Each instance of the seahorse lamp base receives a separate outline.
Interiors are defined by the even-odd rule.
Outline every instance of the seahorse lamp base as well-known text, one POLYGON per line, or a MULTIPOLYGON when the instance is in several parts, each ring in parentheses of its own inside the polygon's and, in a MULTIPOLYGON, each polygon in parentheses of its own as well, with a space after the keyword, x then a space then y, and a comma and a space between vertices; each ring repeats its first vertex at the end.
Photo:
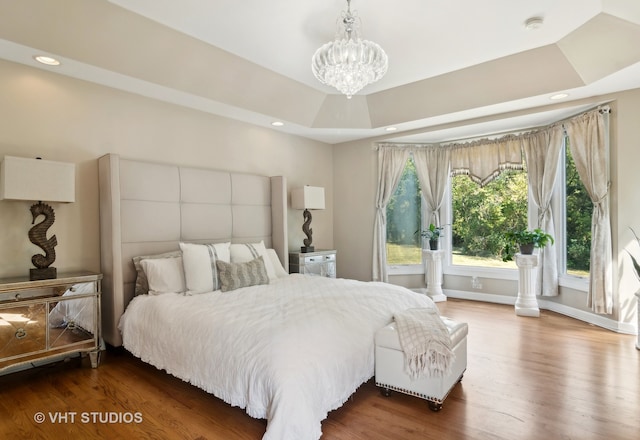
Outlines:
POLYGON ((57 278, 57 269, 54 267, 49 267, 45 268, 34 268, 30 269, 30 281, 40 280, 53 279, 57 278))

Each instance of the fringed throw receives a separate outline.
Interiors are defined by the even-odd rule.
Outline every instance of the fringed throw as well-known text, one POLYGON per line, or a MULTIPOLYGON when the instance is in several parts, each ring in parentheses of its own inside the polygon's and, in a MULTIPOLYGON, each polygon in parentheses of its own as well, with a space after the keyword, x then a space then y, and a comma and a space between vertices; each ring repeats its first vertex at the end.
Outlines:
POLYGON ((449 374, 455 356, 451 348, 451 339, 447 328, 439 316, 437 309, 425 308, 415 308, 406 310, 394 316, 401 346, 404 353, 405 363, 405 371, 413 380, 423 377, 441 377, 449 374))

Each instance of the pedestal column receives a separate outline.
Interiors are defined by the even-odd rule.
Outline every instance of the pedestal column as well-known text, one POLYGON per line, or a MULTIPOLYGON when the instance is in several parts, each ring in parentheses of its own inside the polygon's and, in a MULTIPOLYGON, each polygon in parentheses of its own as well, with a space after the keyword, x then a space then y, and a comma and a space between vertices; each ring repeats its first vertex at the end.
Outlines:
POLYGON ((444 294, 441 286, 442 282, 442 259, 444 254, 444 250, 433 250, 423 249, 422 253, 425 261, 425 279, 427 286, 426 294, 435 302, 446 301, 447 298, 444 294))
POLYGON ((515 305, 515 311, 517 316, 539 317, 540 313, 535 294, 535 274, 534 269, 538 263, 538 255, 524 255, 519 253, 515 255, 515 261, 519 271, 519 287, 517 299, 515 305))

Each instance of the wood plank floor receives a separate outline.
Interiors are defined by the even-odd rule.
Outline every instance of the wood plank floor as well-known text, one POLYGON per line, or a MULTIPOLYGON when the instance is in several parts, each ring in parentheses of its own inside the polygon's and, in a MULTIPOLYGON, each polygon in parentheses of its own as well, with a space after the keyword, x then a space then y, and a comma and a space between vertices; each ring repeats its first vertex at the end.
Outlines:
MULTIPOLYGON (((371 380, 363 385, 343 407, 331 413, 323 423, 323 439, 363 440, 412 439, 476 439, 481 440, 598 439, 623 440, 640 438, 640 351, 635 348, 635 337, 613 333, 545 310, 539 318, 516 317, 512 306, 507 306, 451 299, 438 305, 443 315, 469 323, 468 368, 463 380, 451 393, 440 412, 431 412, 423 400, 395 393, 388 398, 382 397, 371 380)), ((141 362, 122 350, 110 349, 103 357, 103 362, 98 369, 90 369, 88 359, 74 359, 68 362, 0 377, 0 439, 58 439, 261 439, 267 422, 250 418, 241 409, 232 407, 196 388, 141 362), (38 412, 44 414, 45 422, 35 423, 38 412), (52 421, 51 417, 66 414, 66 419, 52 421)))

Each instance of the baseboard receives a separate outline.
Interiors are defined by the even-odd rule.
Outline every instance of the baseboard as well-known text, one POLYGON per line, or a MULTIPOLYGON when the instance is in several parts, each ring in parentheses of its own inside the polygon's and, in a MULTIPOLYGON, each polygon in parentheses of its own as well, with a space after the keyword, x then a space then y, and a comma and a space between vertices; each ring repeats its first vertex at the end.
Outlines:
POLYGON ((444 293, 447 297, 461 299, 485 302, 511 305, 515 305, 516 298, 509 296, 475 292, 456 290, 447 289, 443 289, 444 293))
POLYGON ((621 323, 608 318, 561 304, 551 301, 547 301, 538 297, 538 303, 540 308, 558 313, 595 325, 615 332, 627 334, 637 334, 637 330, 632 324, 626 323, 621 323))
MULTIPOLYGON (((633 324, 627 323, 621 323, 606 317, 570 307, 553 301, 548 301, 543 298, 537 297, 538 307, 543 310, 549 310, 575 319, 619 333, 636 335, 638 331, 633 324)), ((446 297, 501 304, 515 305, 516 297, 510 296, 447 289, 443 289, 446 297)))

